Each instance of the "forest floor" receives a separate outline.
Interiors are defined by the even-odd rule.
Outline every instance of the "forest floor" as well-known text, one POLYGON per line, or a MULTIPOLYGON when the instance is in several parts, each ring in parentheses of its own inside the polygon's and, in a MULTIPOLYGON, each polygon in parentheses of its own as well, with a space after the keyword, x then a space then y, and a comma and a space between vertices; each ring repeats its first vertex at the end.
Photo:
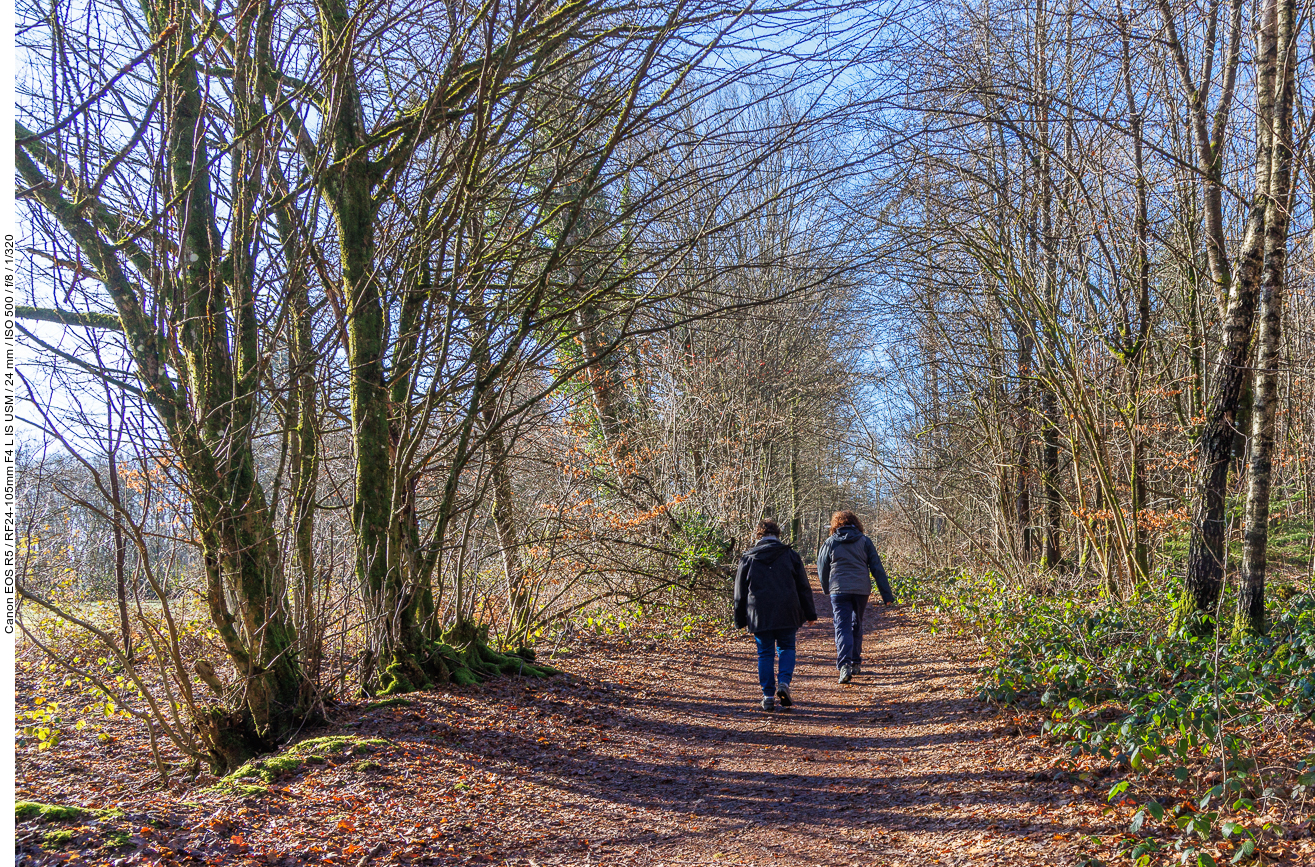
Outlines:
MULTIPOLYGON (((122 811, 58 825, 20 822, 18 864, 238 864, 771 865, 956 865, 1109 863, 1125 840, 1131 806, 1105 804, 1111 781, 1067 761, 1067 752, 1038 736, 1038 720, 976 701, 975 650, 960 641, 925 631, 920 613, 902 607, 869 609, 864 672, 847 685, 837 685, 827 599, 818 594, 820 621, 800 630, 792 710, 767 713, 759 709, 753 643, 743 634, 682 640, 658 636, 583 642, 554 661, 566 674, 543 682, 510 677, 474 688, 413 694, 401 702, 369 710, 364 702, 331 709, 331 722, 307 737, 350 736, 268 783, 249 777, 242 787, 215 788, 214 777, 160 790, 139 737, 78 746, 74 737, 49 752, 19 751, 17 798, 122 811)), ((1315 854, 1292 849, 1264 863, 1313 863, 1315 854)))

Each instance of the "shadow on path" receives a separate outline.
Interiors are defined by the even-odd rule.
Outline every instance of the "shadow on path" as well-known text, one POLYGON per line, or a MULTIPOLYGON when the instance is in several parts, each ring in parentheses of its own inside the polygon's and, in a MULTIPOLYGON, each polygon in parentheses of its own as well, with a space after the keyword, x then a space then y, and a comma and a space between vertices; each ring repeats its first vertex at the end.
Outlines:
MULTIPOLYGON (((597 817, 580 828, 592 851, 622 858, 615 863, 703 863, 689 853, 714 852, 777 863, 825 864, 836 863, 924 863, 930 846, 951 863, 991 863, 992 853, 1030 852, 1030 863, 1063 863, 1064 855, 1043 842, 1073 836, 1076 828, 1053 813, 1074 799, 1063 787, 1022 767, 1015 756, 1020 745, 996 721, 994 710, 970 697, 970 674, 950 641, 930 640, 907 609, 868 608, 864 671, 849 685, 836 684, 829 601, 818 594, 819 622, 800 631, 792 710, 767 713, 758 709, 754 647, 746 638, 717 645, 679 645, 615 663, 625 674, 589 696, 589 715, 544 694, 534 704, 546 712, 576 713, 575 722, 597 727, 598 741, 570 751, 538 749, 533 735, 499 734, 500 754, 515 757, 509 770, 544 789, 546 799, 597 817)), ((571 844, 540 846, 535 863, 574 863, 571 844)), ((459 747, 477 762, 488 745, 476 741, 459 747)))

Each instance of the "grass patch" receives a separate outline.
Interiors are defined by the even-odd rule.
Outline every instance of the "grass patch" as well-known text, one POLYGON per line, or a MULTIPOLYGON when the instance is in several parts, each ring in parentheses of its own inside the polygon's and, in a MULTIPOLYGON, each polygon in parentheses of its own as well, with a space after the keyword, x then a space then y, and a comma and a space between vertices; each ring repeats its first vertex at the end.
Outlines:
POLYGON ((352 766, 354 771, 365 773, 380 770, 383 766, 379 763, 372 760, 363 760, 356 763, 352 766))
POLYGON ((389 742, 382 739, 367 739, 354 736, 326 736, 302 741, 287 748, 284 752, 270 756, 252 760, 223 778, 215 787, 225 789, 241 795, 252 795, 264 793, 267 788, 242 781, 256 779, 268 784, 283 776, 291 775, 307 764, 322 764, 327 762, 329 756, 345 753, 367 754, 389 742))

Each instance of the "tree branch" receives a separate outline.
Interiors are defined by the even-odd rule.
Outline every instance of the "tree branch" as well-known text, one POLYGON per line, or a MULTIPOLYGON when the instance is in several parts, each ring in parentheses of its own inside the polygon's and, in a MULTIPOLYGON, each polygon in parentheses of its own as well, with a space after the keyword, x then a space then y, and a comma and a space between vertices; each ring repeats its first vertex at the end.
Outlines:
POLYGON ((123 326, 118 316, 95 312, 79 312, 17 305, 14 314, 19 318, 51 322, 59 324, 123 332, 123 326))

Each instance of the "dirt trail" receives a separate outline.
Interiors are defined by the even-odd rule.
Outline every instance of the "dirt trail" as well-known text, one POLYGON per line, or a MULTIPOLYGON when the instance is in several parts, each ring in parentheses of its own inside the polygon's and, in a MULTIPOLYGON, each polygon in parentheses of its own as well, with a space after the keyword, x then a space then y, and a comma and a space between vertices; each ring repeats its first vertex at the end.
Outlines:
MULTIPOLYGON (((1090 824, 1096 792, 1034 771, 1044 757, 1030 754, 1027 738, 970 695, 970 670, 954 656, 966 647, 928 635, 908 609, 869 609, 864 672, 847 685, 837 685, 829 604, 818 594, 819 621, 799 633, 793 709, 768 714, 754 708, 758 690, 752 642, 747 638, 721 645, 702 656, 683 646, 659 676, 642 676, 643 699, 597 761, 597 773, 583 782, 569 773, 556 777, 559 803, 590 821, 594 864, 706 864, 711 863, 841 865, 1081 863, 1085 837, 1114 830, 1090 824)), ((584 863, 577 855, 526 852, 537 864, 584 863)))
MULTIPOLYGON (((139 744, 130 763, 126 738, 104 749, 94 743, 20 762, 19 798, 127 809, 126 828, 149 823, 116 850, 116 863, 536 865, 900 865, 1081 864, 1098 837, 1117 833, 1112 819, 1101 819, 1102 789, 1050 770, 1039 740, 972 696, 969 647, 925 631, 920 615, 907 609, 869 608, 864 671, 849 686, 836 683, 829 605, 818 593, 819 621, 800 630, 793 710, 768 714, 759 710, 753 642, 747 637, 579 646, 560 661, 569 676, 540 682, 509 678, 477 688, 414 694, 403 704, 369 710, 363 705, 340 707, 330 728, 306 735, 345 734, 388 739, 370 755, 331 756, 277 781, 263 794, 224 793, 198 784, 164 793, 131 779, 126 770, 148 768, 139 744)), ((20 847, 34 863, 105 863, 87 849, 94 827, 69 845, 85 855, 41 849, 41 828, 20 832, 20 847)))

